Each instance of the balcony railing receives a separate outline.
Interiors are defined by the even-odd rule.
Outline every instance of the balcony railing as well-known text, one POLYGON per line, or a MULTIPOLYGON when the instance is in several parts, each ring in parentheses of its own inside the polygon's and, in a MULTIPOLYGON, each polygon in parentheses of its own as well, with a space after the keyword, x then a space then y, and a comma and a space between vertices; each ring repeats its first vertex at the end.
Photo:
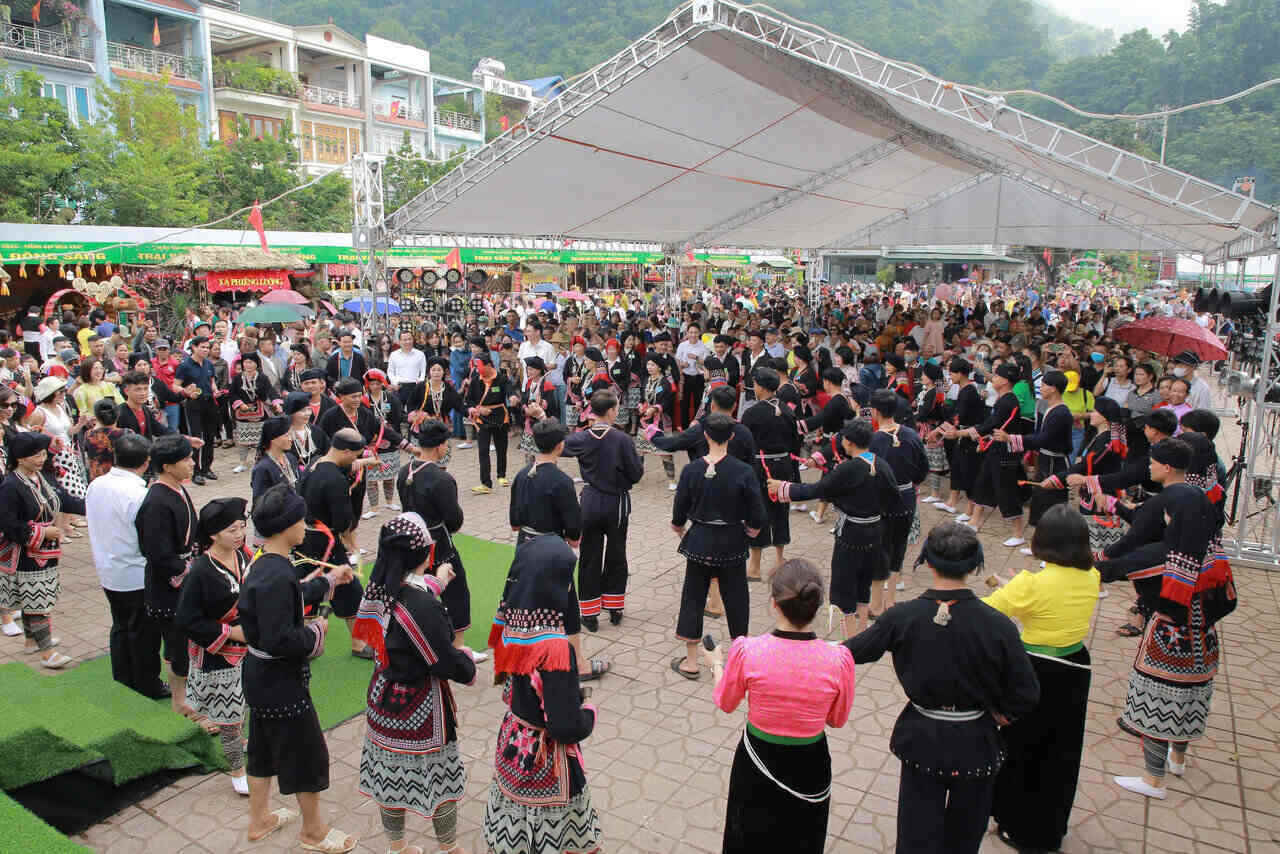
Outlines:
POLYGON ((482 133, 482 122, 480 117, 444 110, 436 109, 434 113, 436 126, 472 133, 482 133))
POLYGON ((202 58, 185 56, 119 43, 107 43, 108 65, 116 68, 160 76, 167 72, 172 78, 201 82, 205 63, 202 58))
POLYGON ((421 122, 426 122, 425 107, 419 103, 410 107, 406 101, 381 100, 373 102, 373 110, 376 118, 388 118, 410 120, 421 122))
POLYGON ((93 49, 89 40, 76 35, 68 35, 61 31, 43 29, 12 23, 3 24, 4 39, 2 46, 9 49, 29 52, 49 56, 93 62, 93 49))
POLYGON ((361 109, 361 97, 357 94, 352 94, 344 91, 309 85, 303 85, 302 90, 302 100, 307 103, 357 110, 361 109))

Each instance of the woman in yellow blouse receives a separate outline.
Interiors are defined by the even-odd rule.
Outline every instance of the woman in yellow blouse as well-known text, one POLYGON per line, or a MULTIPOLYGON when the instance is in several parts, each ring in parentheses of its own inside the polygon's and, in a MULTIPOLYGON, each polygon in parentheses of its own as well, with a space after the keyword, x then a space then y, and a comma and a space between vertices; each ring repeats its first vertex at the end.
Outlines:
POLYGON ((104 366, 97 358, 85 359, 80 367, 79 376, 80 381, 73 394, 74 400, 82 423, 91 423, 93 419, 93 408, 97 401, 105 398, 113 400, 118 404, 123 403, 123 398, 114 384, 104 379, 104 366))
POLYGON ((1033 555, 1045 563, 1040 572, 1023 571, 983 601, 1020 623, 1022 641, 1040 681, 1040 702, 1033 712, 1003 728, 1008 754, 997 781, 992 810, 1001 839, 1018 850, 1058 850, 1065 835, 1078 781, 1091 676, 1090 657, 1084 645, 1100 590, 1100 574, 1092 565, 1087 524, 1081 513, 1062 503, 1045 512, 1035 530, 1031 545, 1033 555))

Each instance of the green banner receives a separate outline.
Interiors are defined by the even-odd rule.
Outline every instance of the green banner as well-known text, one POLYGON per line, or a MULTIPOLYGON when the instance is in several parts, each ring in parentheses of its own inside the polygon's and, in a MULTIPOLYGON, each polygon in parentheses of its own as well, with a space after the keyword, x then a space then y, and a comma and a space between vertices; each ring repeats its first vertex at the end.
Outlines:
MULTIPOLYGON (((137 265, 157 265, 189 252, 200 244, 178 243, 153 243, 124 246, 98 242, 24 242, 0 241, 0 262, 37 264, 43 261, 46 265, 102 263, 137 265)), ((618 264, 641 265, 662 263, 663 255, 659 252, 614 252, 599 250, 460 249, 462 264, 470 266, 505 266, 523 262, 571 264, 618 264)), ((310 264, 359 264, 362 254, 349 247, 331 246, 271 245, 271 251, 299 256, 310 264)), ((396 246, 382 250, 393 265, 398 258, 442 262, 451 249, 396 246)), ((717 267, 733 267, 750 265, 750 256, 697 253, 694 258, 717 267)))

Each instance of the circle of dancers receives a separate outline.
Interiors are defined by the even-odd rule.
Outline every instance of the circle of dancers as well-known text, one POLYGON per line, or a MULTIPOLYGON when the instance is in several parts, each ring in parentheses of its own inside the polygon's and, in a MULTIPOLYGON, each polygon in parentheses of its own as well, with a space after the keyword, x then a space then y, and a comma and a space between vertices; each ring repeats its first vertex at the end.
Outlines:
POLYGON ((219 384, 207 338, 193 334, 171 384, 183 409, 177 425, 167 417, 168 386, 154 375, 159 346, 129 363, 107 391, 101 363, 83 370, 84 454, 71 453, 66 370, 0 387, 5 476, 0 485, 0 597, 5 629, 51 670, 67 665, 50 620, 58 596, 61 547, 83 515, 110 607, 112 678, 189 716, 221 741, 233 791, 247 797, 251 843, 294 822, 304 851, 351 852, 357 838, 327 823, 318 796, 329 787, 330 756, 310 691, 310 662, 325 653, 331 620, 348 624, 351 656, 371 662, 358 788, 377 804, 388 851, 423 854, 407 815, 429 820, 437 851, 458 853, 458 810, 467 780, 455 692, 468 690, 489 658, 507 710, 499 722, 481 838, 499 854, 600 851, 604 841, 583 755, 598 718, 589 683, 611 676, 612 663, 585 650, 607 613, 610 631, 625 631, 631 493, 656 455, 672 494, 670 526, 685 564, 668 679, 710 680, 712 702, 727 714, 748 705, 728 782, 723 851, 824 851, 833 779, 827 729, 846 726, 854 700, 856 667, 889 655, 906 697, 888 746, 900 762, 897 851, 976 852, 989 830, 1020 851, 1058 850, 1066 833, 1079 775, 1092 671, 1085 640, 1104 582, 1131 582, 1136 621, 1117 630, 1139 643, 1118 726, 1142 739, 1142 771, 1113 783, 1149 799, 1166 797, 1165 775, 1184 773, 1190 742, 1204 734, 1220 650, 1215 625, 1236 607, 1234 582, 1220 545, 1224 517, 1216 414, 1186 402, 1199 379, 1176 357, 1167 394, 1156 403, 1155 363, 1091 349, 1087 378, 1077 358, 1046 344, 1033 359, 1006 341, 941 330, 946 305, 918 309, 910 326, 888 298, 829 302, 858 333, 847 337, 753 325, 741 337, 705 333, 702 312, 667 318, 669 332, 572 335, 555 347, 532 317, 513 360, 491 358, 491 335, 427 357, 410 330, 385 366, 366 368, 348 330, 322 368, 302 358, 268 374, 260 350, 241 353, 233 382, 219 384), (515 550, 484 651, 466 647, 473 616, 467 570, 453 538, 465 524, 457 481, 447 468, 455 439, 478 451, 480 494, 507 486, 515 550), (221 385, 243 468, 250 468, 251 497, 214 498, 198 510, 186 485, 209 481, 221 385), (987 578, 983 597, 971 585, 985 558, 976 531, 997 515, 1038 569, 987 578), (829 566, 787 556, 794 510, 832 535, 829 566), (907 558, 930 575, 918 598, 895 602, 907 558), (750 635, 751 584, 765 588, 772 630, 750 635), (355 539, 382 499, 394 515, 380 525, 371 557, 355 539), (814 629, 824 605, 839 613, 841 641, 825 641, 814 629), (507 442, 513 431, 526 465, 507 479, 507 442), (706 618, 725 619, 727 648, 706 632, 706 618), (273 808, 272 786, 298 806, 273 808), (922 509, 944 514, 923 534, 922 509))

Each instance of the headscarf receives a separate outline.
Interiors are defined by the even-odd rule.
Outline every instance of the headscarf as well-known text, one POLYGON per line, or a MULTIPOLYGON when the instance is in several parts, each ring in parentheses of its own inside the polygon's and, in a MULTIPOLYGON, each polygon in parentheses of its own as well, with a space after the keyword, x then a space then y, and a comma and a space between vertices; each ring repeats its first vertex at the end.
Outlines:
POLYGON ((205 504, 199 512, 198 537, 201 544, 206 549, 210 546, 215 535, 228 528, 237 521, 243 521, 245 518, 247 503, 246 499, 237 497, 216 498, 205 504))
POLYGON ((562 538, 556 535, 547 534, 529 539, 517 548, 490 636, 490 645, 494 651, 495 677, 510 674, 530 674, 536 671, 568 671, 570 667, 570 647, 565 632, 565 614, 578 604, 569 596, 577 556, 562 538))
POLYGON ((414 511, 400 514, 383 525, 380 532, 377 557, 357 613, 352 633, 354 637, 367 643, 373 650, 379 669, 389 665, 385 639, 396 600, 407 575, 426 559, 430 568, 434 563, 434 543, 424 519, 414 511))

